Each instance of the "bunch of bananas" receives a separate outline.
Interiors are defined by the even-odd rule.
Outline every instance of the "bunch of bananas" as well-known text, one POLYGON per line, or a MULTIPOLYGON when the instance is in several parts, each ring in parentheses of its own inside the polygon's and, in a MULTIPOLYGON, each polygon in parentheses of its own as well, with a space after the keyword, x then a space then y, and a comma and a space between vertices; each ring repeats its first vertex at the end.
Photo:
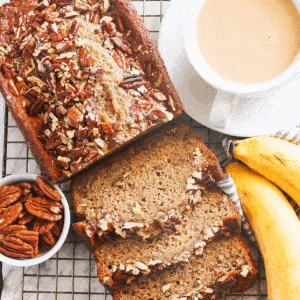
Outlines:
POLYGON ((283 192, 287 193, 300 207, 300 147, 289 142, 275 137, 261 136, 235 142, 233 156, 242 162, 230 163, 226 168, 226 172, 232 176, 240 198, 241 204, 255 234, 264 259, 269 300, 300 300, 300 222, 294 210, 283 192))

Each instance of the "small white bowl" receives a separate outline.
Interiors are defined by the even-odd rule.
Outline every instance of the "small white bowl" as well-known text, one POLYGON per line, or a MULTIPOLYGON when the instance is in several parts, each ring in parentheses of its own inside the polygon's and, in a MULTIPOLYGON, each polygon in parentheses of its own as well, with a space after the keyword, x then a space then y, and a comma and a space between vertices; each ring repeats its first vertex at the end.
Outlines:
MULTIPOLYGON (((57 185, 53 185, 56 189, 62 196, 61 202, 64 208, 64 222, 62 231, 60 236, 58 240, 54 246, 49 250, 45 252, 41 253, 40 252, 36 258, 30 258, 20 259, 10 258, 0 253, 0 261, 10 265, 23 267, 28 266, 36 265, 41 263, 47 260, 59 251, 65 240, 68 234, 70 226, 70 211, 69 206, 67 200, 64 195, 60 189, 57 185)), ((15 175, 11 175, 4 178, 0 179, 0 188, 6 185, 11 185, 15 184, 19 182, 34 182, 37 176, 41 176, 42 175, 30 174, 19 174, 15 175)))

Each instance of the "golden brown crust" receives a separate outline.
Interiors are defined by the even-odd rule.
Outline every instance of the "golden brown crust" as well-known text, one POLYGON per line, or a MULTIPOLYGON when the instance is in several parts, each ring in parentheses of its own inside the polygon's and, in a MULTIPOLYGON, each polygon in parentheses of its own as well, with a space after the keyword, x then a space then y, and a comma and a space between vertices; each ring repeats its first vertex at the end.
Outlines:
MULTIPOLYGON (((2 74, 0 74, 0 89, 12 114, 36 160, 43 174, 53 182, 62 182, 90 167, 108 155, 113 153, 124 146, 130 143, 137 138, 146 134, 162 124, 156 124, 134 137, 120 145, 115 149, 105 154, 92 163, 90 163, 82 169, 78 171, 73 171, 71 176, 62 175, 61 167, 57 162, 56 157, 44 149, 43 145, 38 137, 38 131, 42 125, 40 119, 28 116, 25 109, 21 103, 26 99, 22 96, 16 96, 9 87, 9 80, 2 74)), ((168 93, 173 99, 176 109, 174 113, 174 117, 180 115, 183 110, 182 104, 165 68, 164 64, 150 35, 142 21, 130 1, 113 1, 113 10, 112 14, 120 14, 125 21, 125 28, 133 31, 137 37, 136 43, 142 44, 148 51, 147 56, 141 57, 141 61, 147 60, 151 62, 154 72, 162 74, 162 90, 168 93)), ((25 14, 36 9, 38 1, 34 0, 27 1, 15 0, 0 7, 0 17, 1 21, 0 28, 0 46, 6 44, 11 38, 12 29, 18 22, 20 15, 25 14)), ((0 55, 0 66, 3 61, 3 56, 0 55)))
POLYGON ((171 94, 178 110, 183 111, 184 109, 180 99, 174 86, 170 79, 169 75, 162 59, 157 48, 146 27, 130 0, 111 0, 114 4, 114 9, 117 14, 122 16, 126 27, 127 26, 132 30, 137 39, 137 44, 142 44, 149 52, 141 59, 145 61, 150 61, 153 67, 159 71, 163 76, 163 91, 171 94))
POLYGON ((21 96, 17 97, 11 94, 8 87, 7 83, 7 79, 0 73, 0 90, 14 119, 18 125, 20 130, 22 133, 27 144, 40 168, 42 173, 47 175, 47 177, 52 179, 53 182, 57 181, 59 172, 56 165, 55 161, 55 157, 45 150, 42 144, 38 138, 39 123, 42 121, 38 118, 29 118, 24 108, 21 103, 24 97, 21 96))

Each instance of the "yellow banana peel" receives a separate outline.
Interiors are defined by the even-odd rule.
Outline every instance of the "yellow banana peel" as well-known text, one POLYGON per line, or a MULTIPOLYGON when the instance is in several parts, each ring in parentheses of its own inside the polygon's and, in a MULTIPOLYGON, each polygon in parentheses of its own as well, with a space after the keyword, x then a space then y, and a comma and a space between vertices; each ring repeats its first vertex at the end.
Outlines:
POLYGON ((234 142, 235 146, 233 152, 233 156, 244 163, 249 167, 265 177, 274 183, 284 191, 300 206, 300 147, 287 141, 275 137, 261 136, 234 142))
POLYGON ((264 259, 266 273, 268 294, 268 300, 300 300, 300 223, 298 218, 292 207, 278 187, 262 176, 243 165, 239 163, 231 163, 226 168, 226 172, 232 176, 238 191, 242 207, 248 219, 255 234, 262 254, 264 259))

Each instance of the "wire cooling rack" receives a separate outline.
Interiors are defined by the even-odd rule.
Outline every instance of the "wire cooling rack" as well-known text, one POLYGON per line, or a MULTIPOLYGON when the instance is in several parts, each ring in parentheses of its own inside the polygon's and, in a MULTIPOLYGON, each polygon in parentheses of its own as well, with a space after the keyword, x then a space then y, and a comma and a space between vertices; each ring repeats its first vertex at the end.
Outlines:
MULTIPOLYGON (((70 232, 65 243, 59 252, 46 262, 36 266, 16 270, 12 267, 12 272, 18 271, 20 279, 16 284, 20 285, 13 294, 8 297, 2 298, 2 300, 40 300, 44 299, 51 300, 108 300, 112 298, 108 291, 98 282, 96 266, 90 250, 85 245, 82 240, 71 227, 70 232)), ((16 124, 12 118, 6 106, 4 116, 0 121, 3 129, 3 147, 1 144, 0 155, 3 153, 2 169, 2 177, 12 174, 21 173, 40 173, 31 153, 26 144, 16 124)), ((170 1, 160 0, 156 1, 136 0, 132 1, 138 12, 142 17, 153 38, 157 41, 159 33, 160 25, 163 15, 170 5, 170 1)), ((254 249, 253 254, 258 263, 259 273, 259 278, 256 285, 242 294, 235 294, 225 297, 226 300, 267 300, 266 281, 263 266, 263 262, 259 251, 254 249)), ((184 114, 182 118, 189 122, 191 126, 202 138, 205 143, 216 155, 221 164, 225 162, 226 158, 222 149, 221 141, 225 136, 200 125, 184 114)), ((74 218, 72 202, 70 198, 69 182, 60 185, 69 202, 71 210, 71 214, 74 218)), ((71 222, 77 221, 71 218, 71 222)))

